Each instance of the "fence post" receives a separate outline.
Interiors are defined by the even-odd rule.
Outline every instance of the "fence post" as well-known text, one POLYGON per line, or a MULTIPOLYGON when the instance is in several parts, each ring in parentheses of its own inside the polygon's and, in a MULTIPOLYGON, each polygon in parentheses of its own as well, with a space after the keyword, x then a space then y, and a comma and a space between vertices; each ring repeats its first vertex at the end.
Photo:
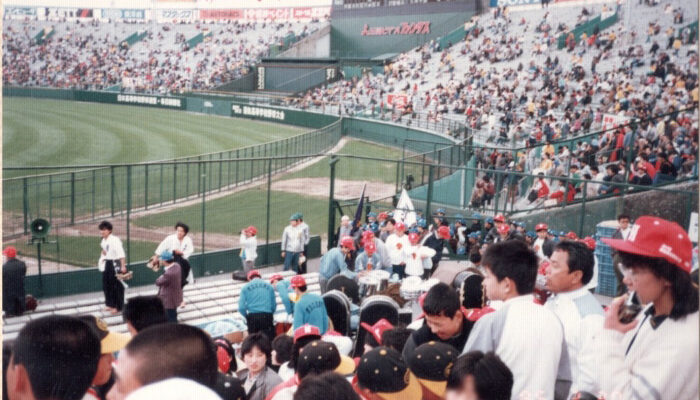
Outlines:
POLYGON ((339 160, 335 155, 332 155, 329 161, 330 169, 330 180, 329 199, 328 222, 328 240, 327 249, 330 250, 333 246, 333 239, 335 232, 335 216, 333 204, 334 202, 334 194, 335 172, 336 165, 339 160))
POLYGON ((270 218, 271 196, 271 187, 272 165, 272 161, 271 157, 268 161, 267 187, 266 208, 266 240, 265 261, 265 265, 269 264, 270 260, 269 252, 270 252, 269 240, 270 234, 270 218))
POLYGON ((115 217, 115 197, 114 199, 115 193, 115 167, 111 165, 110 170, 111 181, 110 184, 110 199, 111 217, 115 217))
POLYGON ((176 195, 177 175, 177 164, 173 164, 173 203, 177 202, 176 201, 177 195, 176 195))
POLYGON ((426 203, 426 209, 424 215, 429 216, 431 215, 431 207, 433 192, 434 171, 434 167, 432 164, 429 166, 428 181, 428 185, 426 203))
MULTIPOLYGON (((53 224, 52 215, 52 175, 49 175, 49 222, 53 224)), ((93 171, 93 219, 94 217, 94 169, 93 171)))
POLYGON ((163 203, 163 196, 164 184, 163 180, 164 170, 164 164, 161 164, 160 167, 160 182, 159 201, 160 205, 164 204, 163 203))
POLYGON ((130 218, 132 203, 132 166, 128 164, 127 169, 127 182, 126 205, 126 264, 129 265, 131 256, 130 247, 130 218))
POLYGON ((23 216, 24 234, 27 235, 29 231, 28 228, 28 207, 29 209, 28 202, 28 178, 24 177, 22 181, 23 181, 23 216))
POLYGON ((581 207, 580 218, 579 227, 579 231, 578 233, 579 237, 584 237, 583 228, 583 227, 585 220, 585 211, 587 196, 587 187, 588 181, 584 181, 583 188, 582 187, 583 193, 581 207))
POLYGON ((75 217, 75 172, 71 172, 70 183, 70 188, 71 186, 70 193, 70 225, 74 225, 75 217))
MULTIPOLYGON (((92 203, 92 218, 94 221, 95 217, 95 206, 96 186, 96 171, 97 170, 93 169, 92 174, 92 193, 91 197, 92 203)), ((51 204, 51 188, 49 192, 50 198, 50 206, 51 204)), ((50 214, 51 216, 51 211, 50 214)))
MULTIPOLYGON (((206 186, 204 186, 204 181, 203 183, 202 179, 198 179, 197 192, 197 194, 198 198, 201 194, 201 193, 206 191, 206 186)), ((201 156, 198 156, 198 161, 201 161, 196 165, 198 166, 197 171, 198 176, 202 177, 202 169, 201 156)))
POLYGON ((146 209, 147 211, 148 205, 148 164, 145 164, 144 167, 144 209, 146 209))
MULTIPOLYGON (((206 203, 206 191, 203 191, 202 194, 201 220, 202 231, 201 234, 201 253, 204 254, 205 250, 205 231, 206 203)), ((205 166, 201 165, 203 163, 199 163, 198 170, 201 172, 200 179, 198 179, 198 183, 201 180, 202 185, 206 185, 206 171, 205 166)))
POLYGON ((223 159, 223 153, 219 153, 219 176, 218 191, 220 192, 222 189, 222 181, 223 169, 223 165, 221 160, 223 159))

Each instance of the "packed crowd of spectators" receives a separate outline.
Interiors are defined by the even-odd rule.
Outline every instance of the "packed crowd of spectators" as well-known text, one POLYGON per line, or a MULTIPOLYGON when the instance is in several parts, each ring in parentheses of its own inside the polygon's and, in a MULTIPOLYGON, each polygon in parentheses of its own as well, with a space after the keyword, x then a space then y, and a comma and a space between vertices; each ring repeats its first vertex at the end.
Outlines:
POLYGON ((6 20, 3 29, 3 84, 8 85, 100 90, 116 86, 128 92, 173 93, 194 89, 212 89, 247 74, 260 58, 267 55, 272 45, 281 45, 284 37, 292 33, 298 37, 304 37, 318 29, 323 23, 319 21, 286 23, 230 21, 226 23, 135 24, 110 21, 76 21, 44 22, 29 20, 6 20), (143 39, 130 46, 124 44, 124 39, 135 32, 147 34, 143 39), (41 44, 35 43, 34 38, 42 29, 53 34, 41 44), (190 49, 187 41, 200 33, 204 35, 204 41, 190 49))
MULTIPOLYGON (((593 251, 598 242, 590 237, 579 239, 575 233, 553 232, 542 222, 526 232, 526 226, 501 215, 483 220, 475 214, 470 223, 458 216, 450 223, 443 209, 436 211, 430 225, 422 219, 408 227, 390 213, 369 216, 364 226, 344 220, 350 236, 342 236, 320 261, 321 286, 340 282, 349 302, 363 284, 363 278, 379 271, 392 271, 391 285, 402 288, 387 295, 411 305, 412 279, 422 275, 431 279, 416 304, 421 312, 410 324, 366 314, 357 327, 341 334, 330 322, 341 310, 326 309, 323 297, 309 291, 304 275, 262 277, 258 270, 248 270, 238 301, 242 316, 247 319, 247 335, 234 343, 224 337, 210 337, 203 329, 172 320, 161 280, 175 270, 174 285, 180 290, 180 267, 168 249, 160 257, 166 272, 156 281, 160 295, 131 297, 121 313, 130 333, 114 333, 99 317, 58 315, 30 318, 12 345, 3 347, 4 399, 98 400, 182 399, 227 400, 316 400, 323 398, 358 400, 458 400, 463 399, 502 400, 528 398, 565 399, 627 398, 663 394, 661 398, 688 399, 698 397, 698 293, 692 279, 693 261, 691 240, 679 224, 645 215, 632 222, 628 215, 619 215, 619 228, 611 238, 602 240, 614 249, 620 270, 620 295, 605 309, 591 292, 598 282, 598 266, 593 251), (467 265, 440 264, 440 257, 448 247, 469 256, 467 265), (295 324, 273 326, 278 295, 295 324)), ((397 311, 391 303, 378 297, 387 308, 397 311)))

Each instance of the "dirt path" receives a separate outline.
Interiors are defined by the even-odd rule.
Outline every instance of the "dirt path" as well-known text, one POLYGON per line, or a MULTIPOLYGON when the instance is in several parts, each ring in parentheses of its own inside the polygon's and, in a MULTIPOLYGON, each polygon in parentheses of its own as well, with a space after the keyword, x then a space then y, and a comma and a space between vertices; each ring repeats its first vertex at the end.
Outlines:
MULTIPOLYGON (((334 197, 341 200, 354 199, 359 198, 362 192, 363 185, 367 184, 366 192, 371 200, 386 198, 395 194, 395 185, 377 182, 371 182, 347 180, 336 179, 335 184, 334 197)), ((275 190, 317 197, 328 198, 329 190, 330 178, 298 178, 274 182, 272 184, 272 189, 275 190)))

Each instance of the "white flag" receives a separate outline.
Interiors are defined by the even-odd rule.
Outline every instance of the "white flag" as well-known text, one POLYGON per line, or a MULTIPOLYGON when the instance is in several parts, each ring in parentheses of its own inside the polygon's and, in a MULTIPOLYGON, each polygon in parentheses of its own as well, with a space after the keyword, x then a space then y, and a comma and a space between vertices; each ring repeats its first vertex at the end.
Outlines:
POLYGON ((411 200, 406 190, 403 189, 397 204, 397 208, 394 213, 394 220, 402 222, 408 227, 416 223, 416 214, 411 200))

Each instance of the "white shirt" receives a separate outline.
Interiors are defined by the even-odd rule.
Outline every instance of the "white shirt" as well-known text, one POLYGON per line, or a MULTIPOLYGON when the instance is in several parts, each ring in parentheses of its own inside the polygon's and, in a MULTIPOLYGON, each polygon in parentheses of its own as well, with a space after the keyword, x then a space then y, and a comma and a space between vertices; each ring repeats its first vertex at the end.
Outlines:
POLYGON ((700 384, 698 375, 699 361, 698 327, 699 321, 697 311, 678 320, 667 318, 654 328, 651 323, 652 316, 647 317, 645 312, 639 314, 640 326, 624 334, 614 330, 603 329, 598 340, 597 350, 601 388, 607 398, 631 398, 673 400, 678 399, 699 399, 698 388, 700 384), (634 336, 634 342, 628 346, 634 336))
POLYGON ((431 258, 436 254, 436 251, 430 247, 418 245, 414 246, 412 245, 407 247, 405 253, 405 261, 406 265, 405 272, 408 275, 422 276, 424 269, 430 269, 432 266, 432 262, 431 258))
POLYGON ((511 399, 534 398, 553 399, 556 379, 559 371, 566 369, 565 375, 570 374, 567 358, 562 360, 562 351, 565 345, 562 324, 552 311, 534 303, 534 298, 532 294, 515 297, 505 301, 501 308, 480 318, 473 327, 463 353, 475 350, 486 352, 493 350, 511 370, 514 380, 511 399))
POLYGON ((281 250, 287 252, 302 252, 304 244, 304 234, 299 225, 295 227, 289 225, 284 228, 282 237, 281 250))
POLYGON ((305 246, 309 244, 310 238, 310 230, 309 225, 302 221, 298 226, 302 232, 303 236, 303 243, 305 246))
POLYGON ((599 383, 596 378, 597 373, 596 348, 595 336, 603 329, 603 322, 604 318, 602 306, 586 287, 582 287, 574 291, 556 294, 550 297, 545 304, 545 308, 551 310, 560 320, 564 329, 564 335, 571 363, 572 381, 570 396, 580 391, 585 391, 596 395, 599 389, 599 383))
POLYGON ((102 255, 99 259, 110 260, 119 260, 125 258, 125 253, 120 239, 111 233, 106 239, 102 239, 101 244, 102 251, 102 255))
POLYGON ((163 252, 167 250, 173 252, 177 250, 182 252, 182 258, 189 259, 190 255, 194 252, 194 248, 192 240, 189 236, 185 236, 181 242, 177 237, 177 233, 169 235, 160 243, 155 252, 156 255, 160 256, 163 252))
POLYGON ((386 240, 386 246, 388 250, 390 259, 392 265, 398 265, 405 262, 406 254, 406 249, 410 246, 410 242, 408 240, 408 236, 405 234, 400 237, 393 232, 386 240))
POLYGON ((257 257, 257 240, 256 236, 247 237, 244 233, 240 237, 240 244, 242 248, 245 261, 250 261, 254 262, 257 257))
POLYGON ((543 260, 547 258, 543 252, 543 245, 545 241, 545 239, 540 239, 542 238, 537 237, 533 244, 533 248, 535 251, 537 255, 540 260, 543 260))
POLYGON ((631 224, 629 224, 627 229, 620 229, 620 230, 622 237, 623 240, 627 240, 628 237, 631 231, 631 224))

